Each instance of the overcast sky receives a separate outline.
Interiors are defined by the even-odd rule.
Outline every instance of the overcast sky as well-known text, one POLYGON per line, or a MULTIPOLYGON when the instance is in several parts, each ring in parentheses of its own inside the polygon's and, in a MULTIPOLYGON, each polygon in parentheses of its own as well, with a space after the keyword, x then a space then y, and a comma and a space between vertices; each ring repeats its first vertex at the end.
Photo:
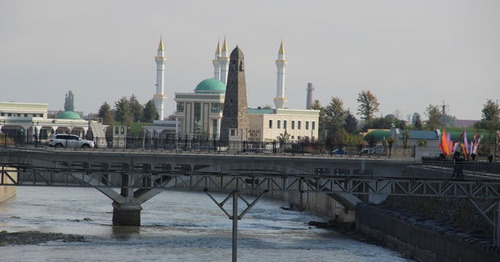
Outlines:
POLYGON ((201 80, 213 77, 212 61, 218 39, 222 40, 225 34, 231 51, 237 44, 245 54, 248 103, 250 107, 272 105, 276 92, 276 61, 280 40, 284 40, 288 64, 286 68, 286 94, 289 108, 305 108, 307 82, 312 82, 315 88, 314 97, 324 105, 333 97, 340 97, 351 112, 358 113, 357 95, 362 90, 371 90, 380 102, 380 114, 385 115, 399 111, 402 118, 415 112, 423 113, 429 104, 447 104, 450 114, 460 119, 480 119, 483 105, 489 97, 496 101, 500 96, 500 1, 425 0, 319 1, 260 1, 103 1, 16 1, 0 0, 0 101, 48 103, 51 110, 63 109, 65 94, 71 89, 75 95, 75 111, 96 112, 105 100, 112 105, 121 97, 135 94, 141 103, 145 103, 154 96, 156 66, 154 60, 160 36, 163 35, 167 56, 165 77, 166 103, 166 116, 175 110, 174 92, 191 92, 201 80))

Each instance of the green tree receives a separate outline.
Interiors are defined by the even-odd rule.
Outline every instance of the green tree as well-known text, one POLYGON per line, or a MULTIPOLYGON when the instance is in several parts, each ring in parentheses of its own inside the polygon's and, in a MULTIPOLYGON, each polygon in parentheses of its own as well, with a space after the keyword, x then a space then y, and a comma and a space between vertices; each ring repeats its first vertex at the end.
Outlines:
POLYGON ((421 130, 423 126, 422 120, 421 119, 420 114, 417 113, 416 117, 415 118, 414 127, 419 130, 421 130))
POLYGON ((150 100, 145 104, 143 114, 143 122, 153 122, 153 120, 157 120, 159 117, 158 113, 157 113, 155 105, 153 101, 154 100, 150 100))
POLYGON ((484 105, 482 111, 482 120, 487 121, 489 121, 500 122, 500 109, 499 104, 490 99, 488 99, 486 103, 484 105))
POLYGON ((375 95, 372 94, 371 91, 361 91, 358 95, 358 97, 357 101, 360 103, 358 109, 358 115, 360 115, 363 120, 368 121, 372 119, 373 119, 375 113, 379 111, 379 103, 375 95))
POLYGON ((323 139, 325 134, 326 126, 325 108, 320 104, 319 100, 316 99, 311 106, 311 109, 316 110, 320 110, 319 118, 318 131, 319 138, 323 139))
POLYGON ((439 108, 439 106, 430 104, 426 109, 426 114, 428 118, 426 125, 428 129, 433 130, 437 129, 440 126, 442 114, 439 108))
POLYGON ((119 101, 115 102, 115 121, 123 123, 122 124, 122 125, 129 126, 133 121, 133 115, 131 109, 130 101, 125 97, 122 97, 119 101))
POLYGON ((351 134, 357 130, 358 128, 358 121, 355 117, 355 116, 350 113, 350 110, 348 110, 347 113, 344 127, 347 132, 351 134))
POLYGON ((325 126, 328 131, 328 136, 334 136, 338 133, 344 131, 345 121, 347 115, 347 111, 343 107, 343 103, 341 99, 337 97, 332 97, 330 103, 326 106, 324 110, 325 118, 325 126))
POLYGON ((144 106, 141 104, 139 102, 135 96, 136 95, 131 95, 129 103, 130 101, 131 110, 133 117, 133 121, 136 122, 142 121, 144 110, 144 106))
POLYGON ((103 124, 105 125, 109 125, 113 123, 114 115, 110 105, 106 102, 104 102, 99 109, 98 114, 99 117, 102 118, 103 124))

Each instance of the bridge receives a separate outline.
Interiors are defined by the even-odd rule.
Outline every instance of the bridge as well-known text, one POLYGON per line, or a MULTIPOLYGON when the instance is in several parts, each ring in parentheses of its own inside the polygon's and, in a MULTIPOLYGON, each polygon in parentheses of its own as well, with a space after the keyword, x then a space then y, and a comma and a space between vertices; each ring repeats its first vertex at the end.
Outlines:
POLYGON ((353 209, 358 202, 382 202, 387 195, 445 197, 461 198, 469 200, 494 228, 494 241, 499 247, 500 231, 500 175, 498 165, 478 164, 465 165, 465 179, 451 179, 454 168, 449 162, 425 163, 411 159, 390 159, 386 158, 334 157, 284 155, 209 153, 189 153, 174 151, 122 150, 118 151, 106 150, 4 148, 0 153, 1 170, 0 185, 15 186, 40 186, 93 187, 113 200, 113 224, 118 225, 140 225, 141 204, 165 190, 179 190, 204 191, 222 210, 233 222, 233 241, 236 241, 235 235, 238 222, 266 193, 273 192, 325 193, 332 197, 348 208, 353 209), (226 192, 229 196, 219 203, 210 192, 226 192), (238 215, 238 203, 240 199, 246 204, 246 209, 238 215), (233 210, 228 210, 223 206, 232 198, 233 210), (255 199, 250 201, 243 197, 244 192, 251 194, 255 199))

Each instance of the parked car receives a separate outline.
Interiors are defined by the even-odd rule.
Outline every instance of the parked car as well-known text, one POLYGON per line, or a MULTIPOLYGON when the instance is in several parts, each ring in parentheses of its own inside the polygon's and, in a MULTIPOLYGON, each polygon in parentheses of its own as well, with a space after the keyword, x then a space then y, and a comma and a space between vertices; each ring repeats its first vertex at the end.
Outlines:
POLYGON ((339 149, 332 151, 332 154, 335 155, 347 155, 347 152, 345 150, 341 149, 339 149))
POLYGON ((50 137, 49 142, 49 146, 54 147, 82 148, 91 148, 95 147, 95 145, 93 141, 83 139, 78 136, 70 134, 55 134, 50 137))

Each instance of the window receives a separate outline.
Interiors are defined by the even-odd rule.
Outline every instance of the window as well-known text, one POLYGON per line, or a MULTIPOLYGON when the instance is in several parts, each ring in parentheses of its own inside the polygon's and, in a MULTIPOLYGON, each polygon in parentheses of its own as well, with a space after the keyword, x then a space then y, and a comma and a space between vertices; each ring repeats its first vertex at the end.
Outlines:
POLYGON ((201 103, 194 103, 194 115, 193 113, 194 118, 193 125, 194 129, 194 133, 198 134, 200 133, 202 129, 201 114, 201 103))
POLYGON ((283 127, 286 131, 287 127, 287 120, 284 120, 283 123, 283 127))
POLYGON ((219 113, 220 111, 220 103, 212 103, 211 112, 214 113, 219 113))
POLYGON ((1 115, 2 116, 4 116, 6 114, 2 112, 1 115))
POLYGON ((177 103, 177 111, 180 112, 184 112, 184 103, 177 103))
POLYGON ((42 117, 43 117, 43 114, 40 114, 37 116, 42 117))
POLYGON ((294 129, 295 127, 295 121, 292 120, 291 123, 291 129, 294 129))
POLYGON ((302 139, 300 138, 302 137, 298 136, 298 140, 302 139))
POLYGON ((281 127, 281 121, 279 120, 277 120, 277 129, 280 129, 281 127))
POLYGON ((312 121, 312 127, 311 125, 312 130, 315 130, 315 121, 312 121))
POLYGON ((269 120, 269 129, 272 129, 272 120, 269 120))
POLYGON ((291 136, 291 139, 294 139, 294 136, 291 136))
POLYGON ((305 129, 308 130, 309 130, 309 121, 306 121, 305 124, 305 129))
MULTIPOLYGON (((298 129, 300 130, 301 128, 301 121, 298 121, 297 128, 298 129)), ((299 137, 299 139, 300 139, 300 138, 299 137)))
POLYGON ((28 117, 28 114, 24 114, 24 117, 28 117))

